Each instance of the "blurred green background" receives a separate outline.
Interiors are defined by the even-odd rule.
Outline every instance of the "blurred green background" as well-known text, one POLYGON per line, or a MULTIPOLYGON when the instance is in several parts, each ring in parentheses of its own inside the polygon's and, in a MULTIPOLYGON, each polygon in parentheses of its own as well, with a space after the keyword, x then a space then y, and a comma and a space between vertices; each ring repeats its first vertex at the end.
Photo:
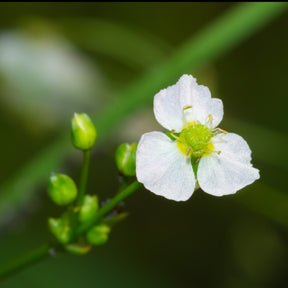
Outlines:
MULTIPOLYGON (((155 73, 157 65, 165 65, 188 39, 201 34, 204 29, 240 4, 222 3, 171 3, 0 3, 0 113, 1 148, 0 199, 0 262, 45 242, 48 236, 46 224, 48 216, 58 216, 61 211, 53 206, 46 194, 45 183, 50 171, 67 173, 78 181, 81 163, 81 154, 69 147, 70 120, 74 112, 85 112, 95 116, 102 115, 99 143, 92 155, 88 192, 98 194, 102 201, 114 196, 119 180, 113 157, 117 145, 127 141, 138 141, 142 133, 161 129, 154 118, 152 109, 154 91, 145 80, 155 73), (107 128, 111 123, 104 120, 106 111, 122 110, 122 105, 131 106, 129 113, 125 110, 112 120, 118 124, 113 131, 107 128), (146 100, 133 103, 133 92, 140 84, 149 92, 146 100), (31 159, 35 165, 29 166, 31 159)), ((143 189, 132 195, 125 204, 130 216, 114 228, 109 241, 105 246, 97 247, 87 256, 60 255, 34 265, 1 283, 1 288, 30 287, 146 287, 287 287, 288 243, 288 195, 286 184, 288 161, 286 148, 288 143, 287 128, 287 105, 288 39, 287 35, 288 15, 283 6, 273 20, 214 59, 197 63, 197 69, 193 65, 170 79, 157 83, 163 88, 175 83, 182 74, 193 74, 199 83, 209 87, 213 97, 222 98, 224 105, 224 117, 221 128, 238 133, 245 138, 251 147, 254 166, 260 169, 261 179, 233 195, 220 198, 210 196, 199 190, 186 202, 177 203, 157 196, 143 189)), ((107 112, 107 117, 112 119, 114 114, 107 112)))

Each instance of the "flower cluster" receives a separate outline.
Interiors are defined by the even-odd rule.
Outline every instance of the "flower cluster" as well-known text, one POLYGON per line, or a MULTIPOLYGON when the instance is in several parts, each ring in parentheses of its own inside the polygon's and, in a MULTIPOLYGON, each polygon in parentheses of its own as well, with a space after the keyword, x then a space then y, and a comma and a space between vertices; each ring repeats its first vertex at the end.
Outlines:
POLYGON ((246 141, 239 135, 216 128, 223 118, 223 105, 220 99, 212 98, 208 88, 197 84, 196 79, 189 75, 183 75, 176 84, 160 91, 154 98, 154 113, 157 120, 169 132, 152 132, 141 135, 136 154, 136 175, 139 182, 143 183, 146 188, 154 193, 176 201, 184 201, 191 197, 194 191, 198 186, 207 193, 217 196, 221 196, 235 193, 247 185, 252 183, 259 178, 259 170, 251 166, 251 151, 246 141))

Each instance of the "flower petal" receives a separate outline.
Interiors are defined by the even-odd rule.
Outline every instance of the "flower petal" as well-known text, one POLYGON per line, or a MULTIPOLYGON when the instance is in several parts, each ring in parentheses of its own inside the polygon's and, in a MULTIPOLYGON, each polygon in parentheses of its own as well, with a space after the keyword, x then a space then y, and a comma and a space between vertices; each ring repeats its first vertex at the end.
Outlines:
MULTIPOLYGON (((182 102, 181 106, 183 107, 192 106, 192 108, 185 110, 185 116, 188 122, 194 121, 198 121, 202 124, 207 125, 209 119, 209 115, 213 116, 212 117, 212 125, 210 125, 210 128, 214 128, 222 121, 223 115, 223 104, 221 100, 217 98, 211 98, 211 94, 209 88, 205 86, 197 84, 196 80, 191 76, 187 76, 193 78, 193 80, 190 79, 190 95, 187 100, 184 96, 179 100, 182 102)), ((186 81, 188 82, 188 78, 186 81)), ((185 94, 188 95, 188 93, 185 94)))
POLYGON ((197 177, 201 189, 209 194, 219 196, 236 193, 237 191, 259 179, 259 170, 252 167, 251 160, 251 151, 246 141, 240 136, 229 132, 228 134, 214 137, 212 141, 216 151, 222 151, 219 155, 217 153, 213 153, 205 157, 201 158, 198 168, 197 177))
POLYGON ((219 134, 215 136, 212 138, 212 142, 214 146, 216 151, 221 151, 221 157, 223 157, 233 159, 233 158, 238 161, 251 165, 250 163, 251 159, 251 151, 248 144, 240 135, 233 133, 229 133, 225 134, 219 134))
POLYGON ((194 121, 198 121, 203 124, 207 124, 210 113, 212 116, 212 123, 211 128, 216 127, 221 122, 223 115, 223 105, 221 100, 216 98, 211 98, 211 94, 208 88, 202 85, 198 85, 195 78, 190 75, 183 75, 176 84, 160 91, 154 98, 154 113, 157 120, 162 126, 169 130, 173 129, 177 132, 181 131, 184 125, 183 112, 183 108, 190 106, 193 108, 185 110, 185 117, 188 122, 194 121))
POLYGON ((156 194, 175 201, 184 201, 191 197, 195 188, 195 177, 192 168, 190 158, 186 157, 177 147, 175 141, 173 141, 163 133, 159 132, 152 132, 143 134, 139 142, 136 154, 136 175, 139 182, 143 183, 146 188, 156 194))
POLYGON ((160 92, 155 95, 154 100, 154 114, 158 123, 168 130, 174 129, 176 132, 180 132, 182 130, 184 123, 182 111, 179 100, 179 88, 176 83, 176 85, 170 86, 166 89, 162 89, 160 92))

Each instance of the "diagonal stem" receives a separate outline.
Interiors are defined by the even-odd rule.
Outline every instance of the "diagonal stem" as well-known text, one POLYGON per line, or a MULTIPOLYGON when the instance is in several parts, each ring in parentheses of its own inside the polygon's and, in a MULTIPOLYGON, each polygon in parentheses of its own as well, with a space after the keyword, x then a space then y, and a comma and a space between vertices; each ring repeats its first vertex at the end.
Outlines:
POLYGON ((137 181, 134 181, 134 182, 121 191, 112 199, 104 206, 100 209, 92 220, 80 227, 76 234, 78 235, 78 236, 83 234, 95 225, 117 205, 141 187, 142 187, 142 184, 137 181))

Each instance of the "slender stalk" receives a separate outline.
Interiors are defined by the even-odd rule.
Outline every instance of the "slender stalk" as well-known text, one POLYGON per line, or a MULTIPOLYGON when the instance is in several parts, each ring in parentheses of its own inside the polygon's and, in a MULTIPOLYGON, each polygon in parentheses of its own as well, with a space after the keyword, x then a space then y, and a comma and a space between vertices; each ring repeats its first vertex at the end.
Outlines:
POLYGON ((76 234, 77 236, 81 235, 91 228, 92 227, 117 205, 142 186, 142 184, 137 181, 135 181, 124 189, 119 193, 104 206, 101 208, 92 220, 84 224, 79 229, 76 234))
MULTIPOLYGON (((54 246, 50 243, 46 243, 46 244, 27 252, 24 254, 5 263, 0 266, 0 281, 3 280, 9 276, 22 270, 34 263, 39 261, 50 255, 49 251, 54 246)), ((100 209, 94 219, 86 225, 81 226, 77 232, 75 236, 79 236, 85 233, 94 225, 108 213, 118 204, 125 199, 143 185, 137 181, 135 181, 123 190, 112 199, 104 206, 100 209)))
POLYGON ((78 195, 76 202, 76 206, 78 206, 82 205, 83 200, 86 190, 88 175, 89 166, 91 150, 90 149, 88 150, 83 151, 83 161, 81 171, 80 181, 78 195))
POLYGON ((5 263, 0 266, 0 281, 5 279, 6 277, 10 276, 15 273, 18 272, 34 263, 39 261, 50 255, 49 251, 51 247, 50 243, 46 243, 39 247, 27 252, 26 253, 15 258, 5 263))

